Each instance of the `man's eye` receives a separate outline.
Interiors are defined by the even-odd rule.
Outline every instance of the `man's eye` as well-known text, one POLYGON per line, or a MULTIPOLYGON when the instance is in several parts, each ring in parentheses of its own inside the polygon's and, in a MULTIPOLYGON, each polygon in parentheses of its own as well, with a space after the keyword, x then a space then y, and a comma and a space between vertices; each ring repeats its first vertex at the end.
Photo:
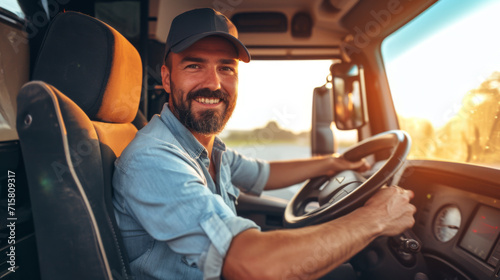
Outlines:
POLYGON ((233 67, 225 66, 223 67, 221 67, 222 72, 223 71, 226 71, 235 72, 235 69, 233 67))
POLYGON ((198 69, 201 67, 199 65, 195 64, 190 64, 185 67, 186 68, 194 69, 198 69))

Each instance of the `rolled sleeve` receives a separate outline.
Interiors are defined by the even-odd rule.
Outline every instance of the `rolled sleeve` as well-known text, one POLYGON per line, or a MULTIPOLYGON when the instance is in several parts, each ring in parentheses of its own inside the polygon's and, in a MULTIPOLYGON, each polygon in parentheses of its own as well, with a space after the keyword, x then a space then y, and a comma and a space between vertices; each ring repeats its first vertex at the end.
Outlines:
POLYGON ((247 158, 233 150, 227 149, 225 155, 230 165, 233 185, 234 184, 244 192, 256 195, 260 195, 268 181, 270 172, 270 166, 268 162, 263 160, 247 158))
POLYGON ((256 195, 260 195, 265 187, 269 178, 270 172, 270 164, 266 161, 257 160, 257 164, 259 165, 258 170, 259 170, 258 175, 254 184, 255 185, 252 185, 248 191, 248 193, 254 194, 256 195))
POLYGON ((202 253, 200 257, 200 263, 202 271, 203 271, 204 279, 220 279, 224 259, 230 246, 232 240, 235 236, 244 231, 251 228, 259 228, 256 224, 251 221, 238 217, 232 217, 222 220, 218 215, 214 214, 207 219, 201 222, 201 226, 204 230, 211 242, 211 243, 207 251, 202 253))

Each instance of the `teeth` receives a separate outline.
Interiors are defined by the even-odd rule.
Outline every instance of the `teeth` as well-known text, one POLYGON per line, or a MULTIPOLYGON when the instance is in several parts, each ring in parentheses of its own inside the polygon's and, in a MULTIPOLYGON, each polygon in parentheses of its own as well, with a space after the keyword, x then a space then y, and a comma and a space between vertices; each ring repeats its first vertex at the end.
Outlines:
POLYGON ((196 101, 200 103, 207 104, 215 104, 220 102, 220 99, 218 98, 206 98, 200 97, 202 98, 197 98, 196 101))

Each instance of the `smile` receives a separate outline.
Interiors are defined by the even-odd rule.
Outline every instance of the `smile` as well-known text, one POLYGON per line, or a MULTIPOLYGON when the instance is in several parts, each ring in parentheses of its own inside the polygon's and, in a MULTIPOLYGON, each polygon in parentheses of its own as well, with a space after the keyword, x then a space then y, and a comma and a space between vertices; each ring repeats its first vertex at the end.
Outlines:
POLYGON ((209 98, 199 97, 194 99, 196 100, 196 101, 203 104, 216 104, 222 101, 221 100, 220 98, 209 98))

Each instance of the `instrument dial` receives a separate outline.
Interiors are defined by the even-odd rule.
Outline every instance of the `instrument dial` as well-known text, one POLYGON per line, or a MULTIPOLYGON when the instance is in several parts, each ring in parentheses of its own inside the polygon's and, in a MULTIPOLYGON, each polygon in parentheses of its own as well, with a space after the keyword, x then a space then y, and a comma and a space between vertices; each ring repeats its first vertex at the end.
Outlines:
POLYGON ((435 216, 433 228, 435 237, 442 242, 448 242, 457 234, 460 227, 461 221, 461 215, 460 211, 457 206, 449 205, 442 208, 435 216))

